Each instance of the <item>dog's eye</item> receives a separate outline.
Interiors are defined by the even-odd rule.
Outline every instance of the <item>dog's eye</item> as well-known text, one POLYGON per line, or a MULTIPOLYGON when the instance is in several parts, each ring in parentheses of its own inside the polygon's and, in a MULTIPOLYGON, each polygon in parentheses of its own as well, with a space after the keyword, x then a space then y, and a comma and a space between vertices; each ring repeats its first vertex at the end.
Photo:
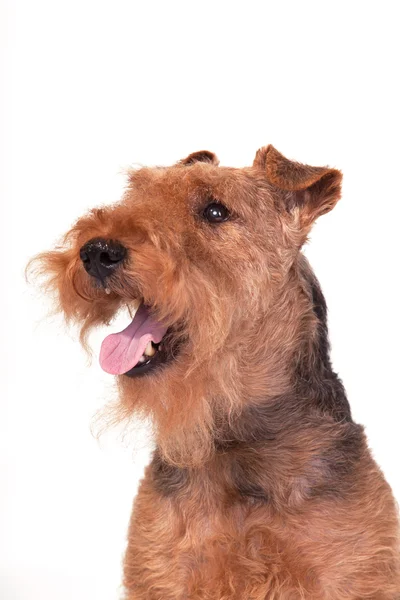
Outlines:
POLYGON ((211 223, 220 223, 226 221, 229 217, 229 212, 227 208, 222 204, 217 202, 213 202, 206 206, 203 212, 203 217, 211 223))

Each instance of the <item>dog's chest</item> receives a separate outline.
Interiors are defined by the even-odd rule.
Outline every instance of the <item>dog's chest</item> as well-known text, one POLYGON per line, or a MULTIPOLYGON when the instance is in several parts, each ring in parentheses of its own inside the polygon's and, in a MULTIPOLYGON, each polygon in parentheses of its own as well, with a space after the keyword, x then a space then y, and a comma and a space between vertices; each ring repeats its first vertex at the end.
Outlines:
MULTIPOLYGON (((143 567, 146 574, 143 585, 143 596, 136 597, 154 599, 148 594, 148 589, 162 590, 162 594, 153 598, 190 600, 199 598, 242 600, 246 598, 257 600, 268 596, 272 591, 286 585, 288 562, 292 562, 290 546, 295 534, 283 522, 269 502, 252 497, 232 496, 228 494, 223 471, 217 485, 214 477, 194 476, 185 479, 181 471, 162 469, 162 481, 156 487, 152 464, 138 494, 130 532, 130 550, 127 567, 130 585, 138 592, 142 590, 138 583, 143 577, 143 567), (160 493, 160 485, 164 486, 164 493, 160 493)), ((297 557, 293 567, 296 575, 300 565, 297 557)))

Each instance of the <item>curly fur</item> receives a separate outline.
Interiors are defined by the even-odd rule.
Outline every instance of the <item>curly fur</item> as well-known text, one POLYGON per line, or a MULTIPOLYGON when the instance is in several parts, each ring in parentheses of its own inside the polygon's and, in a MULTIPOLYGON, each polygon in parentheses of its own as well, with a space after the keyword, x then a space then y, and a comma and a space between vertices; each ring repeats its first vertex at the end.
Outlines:
POLYGON ((126 600, 329 600, 395 600, 400 598, 400 570, 397 510, 389 487, 370 454, 362 428, 353 422, 343 386, 330 366, 325 299, 301 249, 316 218, 332 209, 340 196, 341 173, 335 169, 302 165, 288 160, 270 146, 258 150, 253 166, 241 169, 220 167, 213 152, 195 152, 172 167, 143 168, 130 173, 127 190, 119 204, 93 210, 75 224, 57 248, 34 259, 33 268, 47 276, 47 289, 55 293, 57 304, 68 320, 79 323, 84 344, 91 328, 110 321, 122 306, 134 307, 140 297, 172 330, 180 349, 171 364, 139 379, 118 376, 120 419, 136 413, 152 417, 157 448, 135 500, 124 567, 126 600), (79 259, 79 248, 94 237, 117 240, 127 248, 129 257, 122 270, 110 277, 110 295, 94 285, 79 259), (231 219, 221 225, 209 225, 200 215, 211 198, 223 203, 231 211, 231 219))

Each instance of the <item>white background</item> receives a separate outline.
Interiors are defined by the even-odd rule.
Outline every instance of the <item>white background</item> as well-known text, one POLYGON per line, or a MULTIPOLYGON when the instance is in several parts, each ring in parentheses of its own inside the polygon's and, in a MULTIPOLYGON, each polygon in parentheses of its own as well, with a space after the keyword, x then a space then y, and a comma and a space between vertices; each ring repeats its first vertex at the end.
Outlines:
POLYGON ((113 431, 97 442, 90 430, 95 412, 113 395, 112 378, 101 372, 96 359, 102 333, 94 337, 94 360, 90 367, 72 332, 67 334, 59 318, 44 319, 49 307, 46 300, 24 282, 23 271, 29 256, 53 246, 56 239, 89 207, 118 199, 124 183, 122 169, 135 163, 169 164, 200 148, 215 151, 224 165, 250 165, 257 148, 270 142, 289 157, 316 165, 330 164, 344 170, 344 194, 337 208, 317 224, 307 252, 325 291, 329 307, 334 366, 345 382, 356 420, 365 424, 374 454, 400 499, 399 448, 399 295, 398 288, 399 160, 398 23, 395 2, 188 2, 15 0, 1 7, 2 78, 1 301, 1 368, 0 445, 1 491, 0 596, 4 600, 107 600, 119 598, 120 567, 132 499, 148 456, 143 430, 121 437, 113 431))

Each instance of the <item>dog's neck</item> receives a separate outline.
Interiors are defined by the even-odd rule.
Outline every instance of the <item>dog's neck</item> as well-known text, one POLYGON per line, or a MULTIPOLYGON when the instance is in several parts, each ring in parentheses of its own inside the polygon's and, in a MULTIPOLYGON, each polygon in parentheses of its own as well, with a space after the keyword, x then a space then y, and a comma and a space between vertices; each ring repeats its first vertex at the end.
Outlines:
POLYGON ((293 266, 283 287, 284 291, 276 296, 274 304, 269 313, 256 323, 258 340, 262 340, 261 361, 259 355, 256 363, 249 362, 253 367, 246 372, 243 387, 247 392, 243 409, 237 417, 221 427, 218 445, 224 446, 223 439, 232 440, 250 440, 264 435, 268 438, 268 424, 279 421, 282 427, 286 426, 294 414, 315 412, 327 415, 338 421, 351 419, 350 409, 342 383, 334 372, 330 363, 326 303, 318 282, 304 255, 299 255, 298 260, 293 266))
POLYGON ((329 347, 327 323, 327 310, 325 300, 317 280, 305 257, 300 253, 286 275, 274 289, 267 289, 270 284, 266 283, 265 295, 268 299, 267 302, 260 301, 260 307, 256 311, 256 316, 243 325, 243 357, 242 361, 245 366, 240 375, 243 392, 249 398, 264 398, 273 397, 292 391, 299 381, 329 374, 332 370, 329 355, 329 347))

